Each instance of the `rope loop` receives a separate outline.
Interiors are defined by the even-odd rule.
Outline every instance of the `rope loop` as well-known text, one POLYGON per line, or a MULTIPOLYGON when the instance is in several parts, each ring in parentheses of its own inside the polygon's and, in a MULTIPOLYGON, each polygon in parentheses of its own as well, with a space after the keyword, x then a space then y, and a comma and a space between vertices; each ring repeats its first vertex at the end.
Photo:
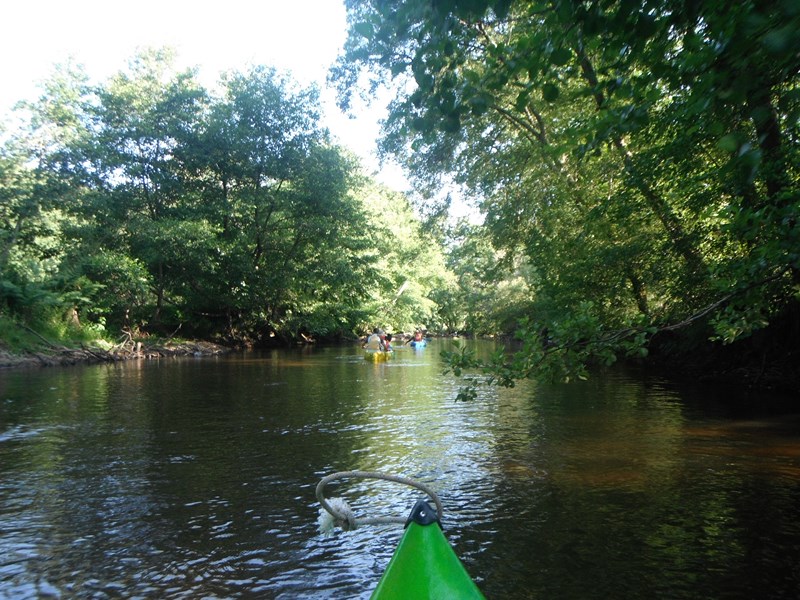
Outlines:
POLYGON ((326 499, 324 494, 325 486, 335 480, 351 478, 370 479, 382 480, 406 485, 418 489, 427 495, 436 504, 437 516, 440 521, 443 515, 443 507, 438 495, 428 486, 415 480, 401 476, 377 472, 355 471, 343 471, 326 476, 319 482, 316 488, 316 496, 324 510, 332 516, 335 525, 346 531, 353 530, 360 526, 370 524, 393 523, 406 524, 407 517, 373 517, 361 519, 356 519, 352 511, 345 501, 339 498, 326 499))

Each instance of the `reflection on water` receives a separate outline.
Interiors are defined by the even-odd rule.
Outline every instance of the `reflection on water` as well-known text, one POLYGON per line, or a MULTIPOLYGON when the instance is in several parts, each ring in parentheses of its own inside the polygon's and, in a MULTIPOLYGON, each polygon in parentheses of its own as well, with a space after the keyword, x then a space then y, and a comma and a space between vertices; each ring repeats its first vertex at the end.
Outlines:
MULTIPOLYGON (((0 597, 234 597, 239 596, 348 598, 369 597, 400 536, 397 526, 373 527, 327 537, 317 534, 314 486, 328 472, 354 469, 400 473, 432 484, 445 502, 445 532, 488 598, 709 598, 798 597, 800 587, 800 419, 728 414, 662 383, 615 373, 563 387, 526 383, 510 390, 484 390, 473 404, 455 404, 458 382, 440 374, 438 354, 443 342, 419 352, 401 348, 389 363, 365 362, 357 348, 302 350, 224 357, 0 373, 0 597)), ((406 515, 418 493, 380 480, 339 483, 333 490, 362 515, 406 515)))

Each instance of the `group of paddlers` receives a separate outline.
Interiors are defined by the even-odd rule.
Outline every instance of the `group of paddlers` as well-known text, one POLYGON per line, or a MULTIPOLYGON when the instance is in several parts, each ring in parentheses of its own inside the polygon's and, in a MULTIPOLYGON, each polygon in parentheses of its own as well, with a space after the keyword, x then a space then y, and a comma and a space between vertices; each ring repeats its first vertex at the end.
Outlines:
POLYGON ((375 328, 372 333, 367 338, 363 348, 374 351, 391 351, 392 334, 387 334, 378 328, 375 328))
MULTIPOLYGON (((376 327, 371 334, 368 335, 363 346, 364 349, 375 351, 391 351, 392 347, 391 343, 393 338, 392 334, 386 333, 381 329, 376 327)), ((412 341, 420 342, 424 340, 424 332, 418 328, 410 338, 406 340, 406 344, 412 341)))

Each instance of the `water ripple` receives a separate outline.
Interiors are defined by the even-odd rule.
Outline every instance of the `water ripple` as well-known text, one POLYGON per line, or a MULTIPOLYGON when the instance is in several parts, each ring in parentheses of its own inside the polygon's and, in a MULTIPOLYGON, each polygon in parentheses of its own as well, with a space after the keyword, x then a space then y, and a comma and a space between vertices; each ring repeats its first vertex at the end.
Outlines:
MULTIPOLYGON (((326 537, 317 532, 316 481, 332 471, 359 469, 403 474, 432 485, 444 502, 444 532, 488 597, 604 598, 609 597, 754 597, 767 588, 777 597, 794 597, 800 560, 800 440, 797 427, 761 419, 737 421, 687 405, 670 387, 617 376, 569 386, 545 386, 527 382, 511 390, 484 389, 475 403, 454 403, 459 383, 441 375, 436 352, 398 353, 392 364, 375 366, 341 349, 281 353, 210 362, 195 361, 54 371, 25 375, 2 374, 10 401, 0 408, 0 597, 138 598, 368 598, 403 532, 398 526, 370 527, 326 537)), ((344 497, 360 516, 406 516, 420 493, 385 481, 354 481, 331 485, 330 494, 344 497)))

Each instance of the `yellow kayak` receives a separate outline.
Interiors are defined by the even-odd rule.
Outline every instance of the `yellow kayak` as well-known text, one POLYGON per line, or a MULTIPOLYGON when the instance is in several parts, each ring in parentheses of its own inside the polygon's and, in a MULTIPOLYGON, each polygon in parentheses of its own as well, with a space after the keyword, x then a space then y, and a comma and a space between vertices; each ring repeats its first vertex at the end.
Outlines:
POLYGON ((369 361, 376 362, 383 362, 387 361, 392 357, 393 353, 392 351, 369 350, 365 350, 365 354, 364 358, 369 361))

